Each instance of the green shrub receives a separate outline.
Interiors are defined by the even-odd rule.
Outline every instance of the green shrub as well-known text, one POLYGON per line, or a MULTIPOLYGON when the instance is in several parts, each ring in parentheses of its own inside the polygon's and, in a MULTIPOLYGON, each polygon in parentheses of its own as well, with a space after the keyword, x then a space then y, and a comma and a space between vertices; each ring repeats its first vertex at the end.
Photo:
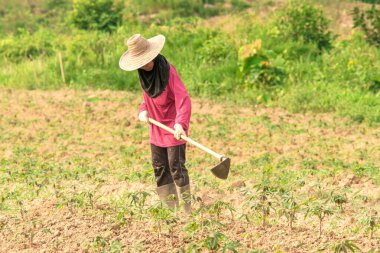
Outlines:
POLYGON ((5 58, 11 61, 15 62, 19 62, 23 60, 28 59, 35 58, 41 55, 45 55, 50 56, 53 52, 53 45, 55 37, 52 33, 41 29, 33 34, 31 34, 25 30, 20 30, 17 35, 10 36, 0 41, 0 57, 5 58))
POLYGON ((152 26, 148 33, 146 33, 146 37, 159 33, 164 33, 168 38, 162 53, 176 68, 188 90, 192 95, 205 96, 221 95, 230 92, 236 87, 237 58, 237 54, 236 50, 229 55, 226 59, 214 64, 207 63, 199 56, 198 52, 201 51, 204 43, 211 38, 217 36, 221 38, 226 38, 224 34, 220 32, 216 32, 209 28, 200 27, 197 22, 183 23, 183 20, 188 20, 188 18, 176 19, 175 24, 170 27, 170 32, 169 34, 164 26, 152 26))
POLYGON ((322 54, 317 71, 314 77, 324 81, 327 83, 335 83, 342 87, 344 87, 355 90, 370 91, 376 93, 377 91, 376 85, 380 80, 380 51, 374 47, 369 46, 364 37, 361 33, 355 33, 351 39, 336 44, 334 49, 329 53, 322 54))
POLYGON ((261 40, 256 40, 254 43, 241 47, 239 51, 239 68, 238 77, 248 88, 255 85, 259 87, 266 88, 271 88, 278 85, 282 84, 284 80, 285 76, 285 72, 280 66, 284 64, 284 60, 279 56, 277 56, 271 51, 263 49, 261 45, 261 40))
POLYGON ((303 42, 308 43, 316 44, 319 49, 329 49, 331 46, 331 42, 333 38, 332 34, 329 30, 329 22, 325 16, 322 10, 318 8, 308 4, 302 1, 294 1, 285 11, 283 15, 278 19, 277 24, 278 27, 283 36, 294 40, 303 42))
POLYGON ((61 46, 66 74, 67 82, 76 87, 96 87, 110 89, 127 89, 129 90, 138 88, 138 84, 135 73, 127 72, 120 70, 118 63, 121 54, 127 49, 123 42, 125 39, 125 31, 121 30, 111 34, 105 33, 98 31, 79 31, 71 35, 70 39, 64 38, 60 39, 65 42, 61 46))
MULTIPOLYGON (((300 43, 300 41, 294 40, 288 37, 285 37, 283 32, 281 32, 278 26, 278 19, 281 17, 274 17, 274 22, 267 22, 263 23, 254 16, 247 14, 242 14, 241 19, 245 21, 239 26, 237 27, 235 32, 239 35, 236 40, 241 44, 247 44, 251 42, 259 39, 265 42, 265 48, 269 49, 278 55, 281 55, 284 59, 293 61, 294 60, 299 60, 302 58, 310 58, 315 59, 320 56, 321 52, 315 43, 300 43)), ((281 14, 275 14, 281 16, 281 14)))
POLYGON ((62 46, 65 53, 67 61, 70 65, 74 68, 82 66, 90 66, 99 65, 103 64, 103 54, 105 50, 109 50, 110 46, 106 39, 110 37, 105 34, 104 35, 94 31, 95 32, 80 32, 72 35, 69 40, 65 40, 62 46))
POLYGON ((80 29, 87 30, 95 30, 110 31, 114 30, 121 23, 122 17, 122 11, 123 9, 122 2, 116 2, 113 0, 74 0, 73 10, 70 15, 69 20, 74 26, 80 29))
POLYGON ((378 47, 380 47, 380 10, 376 10, 375 4, 373 4, 371 9, 367 10, 361 10, 357 7, 355 7, 353 11, 354 27, 360 28, 365 34, 366 38, 369 43, 378 47))
POLYGON ((235 49, 233 45, 227 41, 228 40, 221 35, 219 34, 214 35, 216 36, 212 35, 209 39, 205 40, 201 48, 199 48, 197 52, 201 60, 206 63, 215 64, 224 60, 228 60, 226 59, 231 55, 235 53, 235 49))

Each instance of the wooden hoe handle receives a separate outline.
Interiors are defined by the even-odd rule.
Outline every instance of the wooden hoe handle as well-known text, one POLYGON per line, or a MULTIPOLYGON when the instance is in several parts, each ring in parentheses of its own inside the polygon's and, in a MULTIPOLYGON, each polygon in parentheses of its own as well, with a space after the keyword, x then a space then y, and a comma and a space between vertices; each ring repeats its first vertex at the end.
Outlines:
MULTIPOLYGON (((193 140, 185 135, 182 134, 180 137, 187 142, 188 142, 217 158, 218 160, 222 161, 224 157, 223 155, 219 154, 212 150, 193 140)), ((169 132, 173 134, 175 133, 175 130, 174 130, 167 126, 149 117, 148 118, 149 122, 169 132)))

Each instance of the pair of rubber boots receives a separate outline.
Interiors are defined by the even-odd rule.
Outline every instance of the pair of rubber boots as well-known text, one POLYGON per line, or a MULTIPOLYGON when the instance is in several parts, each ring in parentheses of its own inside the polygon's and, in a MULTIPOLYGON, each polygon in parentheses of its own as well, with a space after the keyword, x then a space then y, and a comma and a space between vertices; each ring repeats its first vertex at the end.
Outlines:
POLYGON ((179 204, 178 192, 181 197, 183 201, 184 205, 184 210, 186 214, 191 214, 191 202, 190 187, 189 183, 188 185, 182 187, 178 187, 178 191, 176 186, 174 182, 170 184, 165 185, 158 187, 157 188, 157 193, 161 201, 165 202, 168 206, 170 208, 178 208, 179 204))

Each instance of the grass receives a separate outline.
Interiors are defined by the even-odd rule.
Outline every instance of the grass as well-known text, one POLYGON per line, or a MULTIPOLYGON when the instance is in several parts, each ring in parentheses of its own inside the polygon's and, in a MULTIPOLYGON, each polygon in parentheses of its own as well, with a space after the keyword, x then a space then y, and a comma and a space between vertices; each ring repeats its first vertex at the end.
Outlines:
POLYGON ((189 145, 187 156, 194 196, 193 206, 195 213, 188 219, 161 206, 155 193, 153 173, 149 160, 148 132, 145 125, 137 122, 136 114, 140 96, 132 92, 63 90, 57 91, 20 91, 3 89, 0 93, 1 122, 0 167, 0 243, 2 251, 37 250, 79 250, 120 252, 131 248, 138 252, 152 252, 159 248, 166 252, 176 248, 188 251, 192 248, 218 251, 225 247, 241 251, 254 249, 269 252, 274 250, 288 252, 296 251, 331 250, 348 238, 364 252, 375 247, 379 234, 377 226, 370 227, 372 219, 379 224, 374 211, 379 209, 379 129, 340 118, 333 114, 293 113, 277 108, 258 106, 252 108, 231 106, 231 102, 217 103, 202 99, 193 99, 193 115, 191 123, 191 137, 232 158, 231 177, 225 181, 218 181, 208 170, 218 161, 189 145), (330 215, 319 216, 321 202, 330 215), (236 122, 240 124, 236 132, 236 122))

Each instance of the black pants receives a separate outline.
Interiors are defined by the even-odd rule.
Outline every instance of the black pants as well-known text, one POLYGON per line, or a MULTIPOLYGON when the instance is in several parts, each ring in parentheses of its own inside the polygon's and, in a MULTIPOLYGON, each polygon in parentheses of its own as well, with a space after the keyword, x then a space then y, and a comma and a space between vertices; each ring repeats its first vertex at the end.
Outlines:
POLYGON ((182 187, 189 184, 189 180, 188 171, 185 166, 186 156, 186 144, 164 148, 156 146, 152 144, 151 145, 152 163, 154 170, 156 182, 158 187, 175 182, 178 187, 182 187))

